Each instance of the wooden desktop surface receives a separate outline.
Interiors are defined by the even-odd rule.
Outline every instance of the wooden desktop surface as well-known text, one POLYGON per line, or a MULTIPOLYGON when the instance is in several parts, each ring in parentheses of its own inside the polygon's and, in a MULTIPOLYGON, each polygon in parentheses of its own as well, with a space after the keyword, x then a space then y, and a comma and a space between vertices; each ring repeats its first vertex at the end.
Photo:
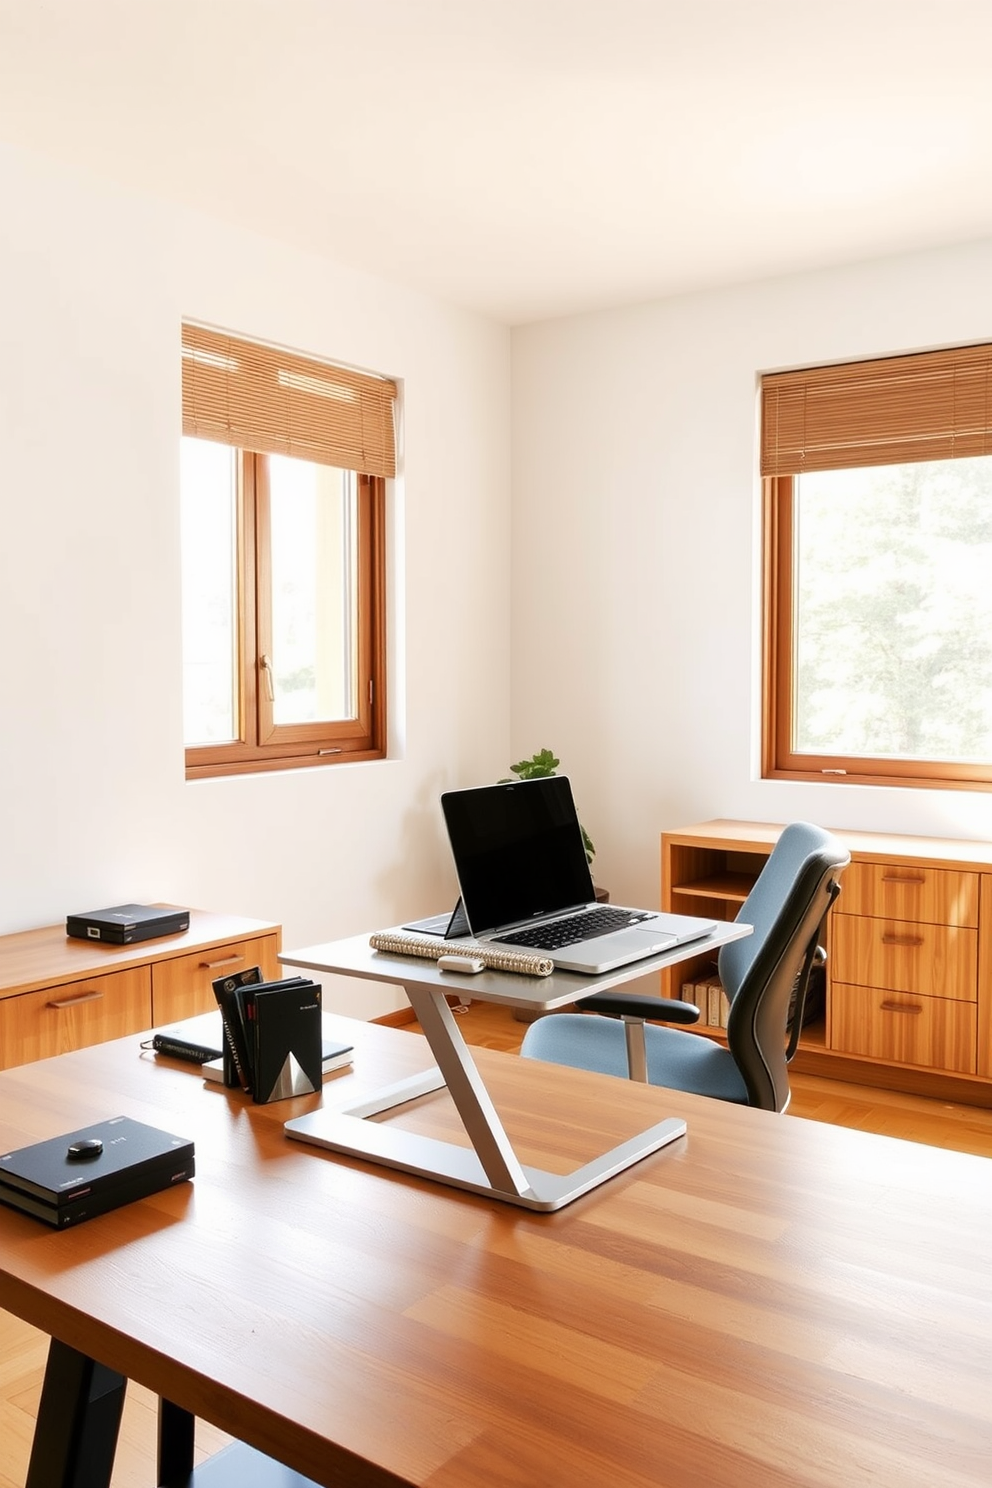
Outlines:
MULTIPOLYGON (((713 1488, 988 1488, 992 1467, 992 1162, 479 1051, 478 1063, 524 1160, 562 1171, 670 1113, 687 1118, 688 1136, 556 1214, 536 1214, 301 1146, 284 1138, 282 1123, 318 1103, 312 1096, 256 1108, 242 1094, 206 1087, 193 1069, 140 1053, 134 1037, 0 1073, 0 1151, 122 1112, 196 1140, 195 1181, 59 1233, 11 1210, 0 1210, 0 1305, 322 1483, 374 1485, 713 1488)), ((325 1100, 343 1086, 372 1088, 429 1064, 426 1042, 409 1032, 340 1020, 356 1047, 354 1071, 324 1083, 325 1100)), ((457 1122, 443 1090, 401 1118, 423 1131, 456 1140, 457 1122)))

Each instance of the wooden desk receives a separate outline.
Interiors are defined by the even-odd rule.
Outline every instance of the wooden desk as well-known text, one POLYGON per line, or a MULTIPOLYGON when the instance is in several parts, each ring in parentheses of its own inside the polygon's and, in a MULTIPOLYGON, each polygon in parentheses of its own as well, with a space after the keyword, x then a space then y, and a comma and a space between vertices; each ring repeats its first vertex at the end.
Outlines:
MULTIPOLYGON (((239 1093, 205 1087, 193 1070, 140 1054, 134 1037, 0 1073, 0 1141, 5 1149, 121 1112, 195 1138, 196 1180, 59 1234, 14 1211, 0 1211, 0 1306, 323 1484, 491 1488, 497 1484, 603 1488, 988 1488, 992 1471, 992 1162, 680 1095, 689 1134, 558 1213, 538 1214, 308 1148, 283 1137, 283 1119, 318 1103, 316 1095, 256 1108, 239 1093)), ((477 1062, 526 1161, 568 1168, 668 1112, 670 1093, 479 1049, 477 1062)), ((430 1064, 426 1042, 401 1030, 347 1023, 356 1048, 354 1072, 333 1077, 329 1088, 372 1089, 430 1064)), ((416 1129, 458 1141, 461 1125, 443 1091, 401 1117, 416 1129)))

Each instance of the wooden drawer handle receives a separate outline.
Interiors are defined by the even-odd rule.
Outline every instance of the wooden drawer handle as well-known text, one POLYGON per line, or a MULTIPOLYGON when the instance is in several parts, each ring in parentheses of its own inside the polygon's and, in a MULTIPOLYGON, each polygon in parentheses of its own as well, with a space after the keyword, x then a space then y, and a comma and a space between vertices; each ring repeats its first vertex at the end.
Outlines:
POLYGON ((235 964, 244 960, 244 954, 234 954, 215 961, 206 961, 200 963, 201 969, 213 970, 218 968, 235 964))
POLYGON ((102 999, 105 994, 101 991, 91 991, 62 999, 49 1001, 46 1005, 50 1009, 61 1010, 80 1004, 102 999))
POLYGON ((921 875, 903 874, 892 873, 882 875, 882 883, 888 883, 909 886, 921 886, 925 884, 925 877, 921 875))
POLYGON ((907 1014, 921 1014, 923 1010, 922 1005, 913 1005, 888 1001, 883 1001, 880 1006, 883 1011, 907 1014))
POLYGON ((883 934, 881 938, 881 943, 886 946, 919 947, 924 944, 923 938, 918 936, 903 936, 891 934, 883 934))

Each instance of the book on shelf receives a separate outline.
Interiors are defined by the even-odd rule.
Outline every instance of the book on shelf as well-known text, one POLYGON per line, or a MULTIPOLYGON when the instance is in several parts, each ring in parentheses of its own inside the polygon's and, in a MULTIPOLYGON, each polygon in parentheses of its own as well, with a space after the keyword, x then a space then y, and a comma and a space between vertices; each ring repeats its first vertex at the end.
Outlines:
POLYGON ((696 1027, 726 1028, 729 1014, 729 1002, 718 974, 715 970, 708 971, 704 969, 691 980, 684 981, 681 985, 681 1000, 697 1006, 701 1012, 696 1027))

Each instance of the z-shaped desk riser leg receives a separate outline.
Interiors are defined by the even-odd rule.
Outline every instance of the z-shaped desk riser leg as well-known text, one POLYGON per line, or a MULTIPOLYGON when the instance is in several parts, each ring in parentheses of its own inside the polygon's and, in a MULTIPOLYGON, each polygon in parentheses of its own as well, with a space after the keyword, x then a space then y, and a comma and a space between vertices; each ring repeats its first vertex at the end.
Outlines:
POLYGON ((557 1210, 686 1133, 685 1121, 669 1117, 565 1176, 525 1166, 518 1160, 487 1089, 442 991, 419 983, 401 982, 437 1061, 437 1068, 387 1087, 368 1100, 336 1106, 326 1105, 285 1125, 291 1137, 540 1212, 557 1210), (403 1131, 395 1127, 366 1120, 446 1086, 472 1144, 469 1148, 403 1131))

